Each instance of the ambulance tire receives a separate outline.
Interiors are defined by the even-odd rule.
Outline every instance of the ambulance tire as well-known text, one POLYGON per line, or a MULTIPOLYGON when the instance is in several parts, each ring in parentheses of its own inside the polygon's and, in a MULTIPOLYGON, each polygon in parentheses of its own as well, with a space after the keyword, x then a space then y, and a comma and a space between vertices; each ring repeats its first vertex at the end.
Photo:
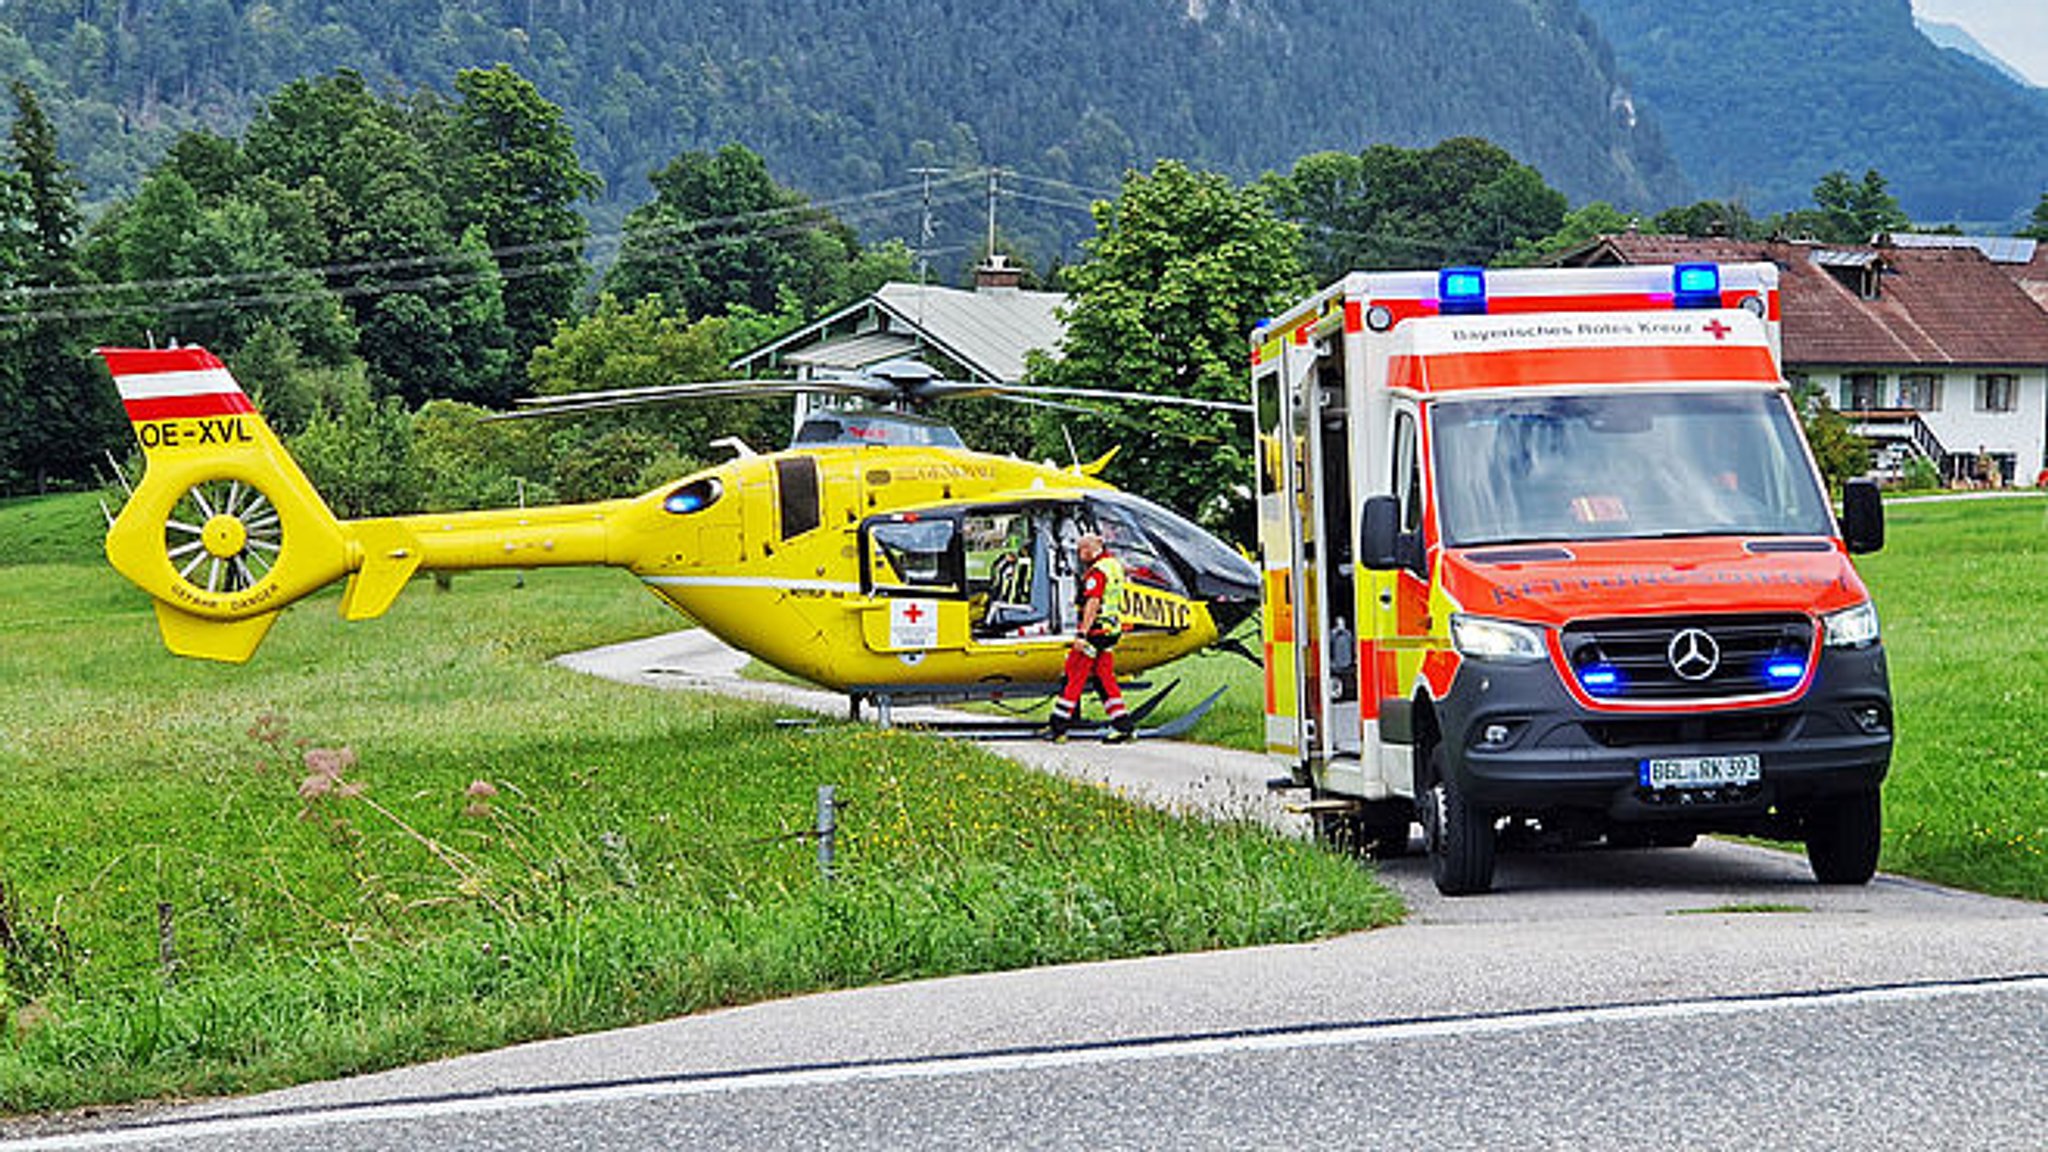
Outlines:
POLYGON ((1868 883, 1874 875, 1881 847, 1882 829, 1881 800, 1878 792, 1874 790, 1831 799, 1817 806, 1805 816, 1805 836, 1808 858, 1817 882, 1826 885, 1860 885, 1868 883))
POLYGON ((1496 823, 1493 815, 1473 804, 1454 783, 1445 767, 1440 747, 1431 752, 1431 783, 1421 802, 1424 828, 1434 884, 1443 896, 1481 895, 1492 888, 1496 851, 1496 823))

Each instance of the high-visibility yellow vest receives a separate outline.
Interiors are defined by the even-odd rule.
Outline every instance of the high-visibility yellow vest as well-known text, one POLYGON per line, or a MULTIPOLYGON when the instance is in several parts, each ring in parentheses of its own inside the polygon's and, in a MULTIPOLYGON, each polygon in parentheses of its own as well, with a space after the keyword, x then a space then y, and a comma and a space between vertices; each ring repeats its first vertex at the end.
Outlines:
POLYGON ((1103 592, 1095 621, 1095 631, 1110 635, 1121 635, 1125 595, 1126 573, 1124 565, 1116 557, 1105 554, 1097 559, 1094 566, 1103 572, 1104 580, 1103 592))

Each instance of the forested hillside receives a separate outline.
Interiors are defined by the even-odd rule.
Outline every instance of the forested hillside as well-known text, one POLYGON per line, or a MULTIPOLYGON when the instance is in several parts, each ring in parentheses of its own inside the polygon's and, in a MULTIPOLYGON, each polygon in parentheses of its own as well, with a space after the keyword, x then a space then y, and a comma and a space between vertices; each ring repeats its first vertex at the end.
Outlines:
MULTIPOLYGON (((950 0, 795 0, 742 4, 701 0, 13 0, 0 6, 0 74, 25 76, 44 98, 91 204, 128 190, 178 129, 199 125, 233 133, 286 81, 347 65, 379 88, 446 88, 459 68, 508 62, 564 111, 584 164, 602 176, 612 214, 650 197, 646 177, 681 151, 741 143, 762 155, 778 178, 814 196, 846 196, 914 182, 913 167, 1003 165, 1020 173, 1023 189, 1072 209, 1163 154, 1246 179, 1320 149, 1356 151, 1376 141, 1415 146, 1466 133, 1497 141, 1570 196, 1655 207, 1686 191, 1653 126, 1629 118, 1609 53, 1573 0, 1461 0, 1455 7, 1386 0, 1047 0, 1026 4, 965 4, 950 0)), ((915 197, 879 210, 841 214, 871 235, 915 235, 915 197)), ((940 188, 960 210, 942 243, 971 246, 981 187, 964 183, 940 188)), ((1091 229, 1085 214, 1067 211, 1075 235, 1091 229)))
POLYGON ((1817 177, 1833 169, 1882 171, 1906 211, 1918 222, 2004 226, 2021 220, 2048 184, 2048 93, 2023 87, 1962 52, 1935 47, 1915 29, 1908 0, 1580 0, 1600 24, 1629 75, 1642 110, 1658 120, 1697 193, 1773 212, 1799 204, 1817 177))

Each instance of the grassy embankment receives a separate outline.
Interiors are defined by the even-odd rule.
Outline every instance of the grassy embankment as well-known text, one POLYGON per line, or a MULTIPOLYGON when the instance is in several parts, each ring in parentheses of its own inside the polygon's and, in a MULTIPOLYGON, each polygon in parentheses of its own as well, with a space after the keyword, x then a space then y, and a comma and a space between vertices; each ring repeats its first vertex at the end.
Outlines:
POLYGON ((248 667, 180 661, 162 652, 149 605, 98 556, 99 510, 89 498, 0 503, 0 916, 0 1110, 30 1110, 146 1096, 242 1091, 806 990, 1072 960, 1311 938, 1391 921, 1399 905, 1354 864, 1246 826, 1212 826, 1138 808, 1100 790, 1035 775, 967 746, 857 728, 780 732, 765 708, 598 682, 548 665, 548 655, 670 627, 675 619, 619 572, 460 577, 446 594, 419 582, 382 621, 343 625, 328 594, 289 613, 248 667), (810 838, 817 786, 830 783, 843 799, 837 879, 821 880, 810 838))

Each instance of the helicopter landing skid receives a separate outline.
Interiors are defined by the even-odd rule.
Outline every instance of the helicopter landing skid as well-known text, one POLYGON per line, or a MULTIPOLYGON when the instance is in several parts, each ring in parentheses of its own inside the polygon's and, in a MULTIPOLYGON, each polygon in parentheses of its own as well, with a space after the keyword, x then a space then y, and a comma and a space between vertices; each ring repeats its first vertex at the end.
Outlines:
MULTIPOLYGON (((1174 739, 1186 734, 1207 714, 1226 689, 1219 688, 1186 712, 1160 725, 1149 727, 1143 726, 1143 720, 1178 686, 1175 680, 1130 710, 1130 719, 1137 727, 1132 735, 1140 739, 1174 739)), ((1043 739, 1048 732, 1044 721, 993 721, 968 721, 916 725, 915 730, 948 737, 987 741, 1043 739)), ((1064 734, 1070 739, 1082 740, 1105 738, 1114 730, 1106 721, 1076 723, 1064 734)))
MULTIPOLYGON (((879 688, 853 687, 848 692, 848 720, 863 720, 862 707, 865 702, 873 704, 875 723, 884 729, 895 726, 894 709, 898 706, 974 703, 1002 704, 1022 700, 1024 709, 1035 706, 1057 695, 1062 686, 1059 682, 982 681, 973 683, 921 685, 914 688, 879 688)), ((1134 692, 1151 688, 1150 682, 1126 680, 1121 686, 1134 692)))

